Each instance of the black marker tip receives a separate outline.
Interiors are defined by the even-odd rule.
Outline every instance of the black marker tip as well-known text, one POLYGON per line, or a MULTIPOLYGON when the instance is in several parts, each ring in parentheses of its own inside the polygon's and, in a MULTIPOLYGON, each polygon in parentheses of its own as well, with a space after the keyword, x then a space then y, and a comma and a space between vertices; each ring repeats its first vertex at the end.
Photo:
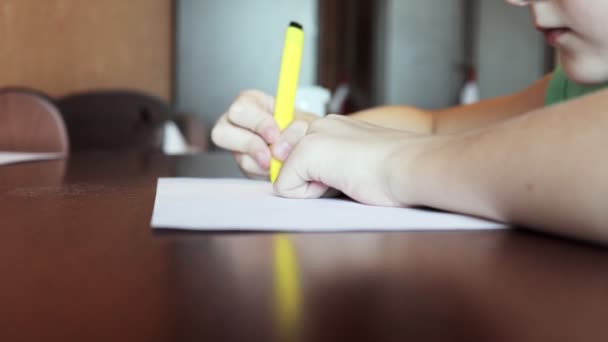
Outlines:
POLYGON ((292 27, 299 28, 297 29, 303 30, 303 26, 297 22, 293 21, 291 22, 290 22, 289 26, 292 27))

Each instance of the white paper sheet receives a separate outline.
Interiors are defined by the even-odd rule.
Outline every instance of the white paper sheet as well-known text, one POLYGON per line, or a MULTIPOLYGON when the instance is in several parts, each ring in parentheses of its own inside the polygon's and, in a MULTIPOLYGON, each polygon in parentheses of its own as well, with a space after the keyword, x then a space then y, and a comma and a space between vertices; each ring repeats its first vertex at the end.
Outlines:
POLYGON ((505 225, 470 217, 440 212, 403 208, 391 208, 367 206, 345 199, 323 199, 301 200, 280 198, 273 195, 271 183, 248 180, 232 179, 161 178, 158 182, 155 204, 152 219, 152 228, 219 231, 313 231, 317 232, 332 231, 374 231, 393 230, 397 231, 416 230, 481 230, 506 228, 505 225))
POLYGON ((59 159, 65 156, 61 153, 56 153, 52 152, 48 153, 24 152, 14 152, 0 151, 0 165, 5 165, 19 163, 35 161, 41 161, 59 159))

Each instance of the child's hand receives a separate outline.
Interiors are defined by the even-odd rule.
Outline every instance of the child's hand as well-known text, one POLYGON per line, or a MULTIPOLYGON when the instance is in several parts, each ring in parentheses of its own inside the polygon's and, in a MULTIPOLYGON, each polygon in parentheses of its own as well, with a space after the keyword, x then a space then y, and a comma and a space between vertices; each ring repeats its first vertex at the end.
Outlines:
POLYGON ((397 172, 400 189, 407 188, 408 180, 407 169, 395 171, 391 161, 394 155, 400 155, 399 166, 408 165, 402 162, 412 160, 417 154, 420 137, 406 132, 383 128, 340 116, 331 115, 326 118, 311 123, 306 135, 296 144, 290 144, 287 148, 277 151, 278 147, 284 145, 283 137, 277 144, 273 152, 278 159, 285 161, 274 188, 279 196, 294 198, 319 198, 330 188, 337 189, 357 201, 367 204, 386 206, 399 206, 404 204, 397 200, 393 192, 391 181, 397 172))
MULTIPOLYGON (((269 145, 275 144, 281 136, 279 129, 273 117, 274 103, 273 97, 260 91, 253 90, 242 92, 235 100, 228 110, 218 121, 212 131, 212 141, 218 146, 233 152, 238 165, 248 177, 268 177, 268 171, 271 158, 271 153, 269 145)), ((313 115, 301 113, 296 113, 296 119, 310 121, 315 120, 313 115)), ((298 126, 307 126, 301 122, 295 120, 296 132, 298 126)))

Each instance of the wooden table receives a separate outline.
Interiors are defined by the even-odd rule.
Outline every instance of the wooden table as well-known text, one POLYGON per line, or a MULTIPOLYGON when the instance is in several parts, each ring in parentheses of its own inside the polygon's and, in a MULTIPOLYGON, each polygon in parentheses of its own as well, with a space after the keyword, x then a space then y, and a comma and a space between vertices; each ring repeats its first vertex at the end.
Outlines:
MULTIPOLYGON (((244 234, 153 232, 149 226, 158 176, 218 176, 219 156, 169 157, 124 153, 77 155, 67 162, 55 161, 0 167, 0 341, 275 341, 279 331, 274 290, 273 234, 244 234)), ((608 252, 602 248, 521 231, 502 232, 302 234, 290 235, 297 256, 301 302, 297 334, 295 341, 608 341, 608 252)))

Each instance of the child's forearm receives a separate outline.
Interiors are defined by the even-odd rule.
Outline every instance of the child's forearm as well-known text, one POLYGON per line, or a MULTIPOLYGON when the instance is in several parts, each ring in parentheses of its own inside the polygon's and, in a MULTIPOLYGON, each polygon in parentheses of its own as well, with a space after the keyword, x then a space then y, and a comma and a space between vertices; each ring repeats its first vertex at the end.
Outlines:
POLYGON ((393 106, 379 107, 351 114, 351 118, 374 124, 383 127, 427 134, 446 134, 471 130, 481 128, 542 107, 544 103, 544 96, 550 77, 545 77, 525 90, 513 95, 482 101, 473 105, 452 107, 443 110, 429 111, 407 106, 393 106))
POLYGON ((416 108, 407 106, 384 106, 370 109, 354 113, 349 115, 350 118, 370 123, 382 127, 401 130, 423 134, 428 134, 432 133, 433 123, 433 113, 416 108))
POLYGON ((545 93, 550 80, 550 75, 534 83, 534 84, 522 91, 511 95, 481 101, 472 105, 455 107, 437 111, 434 114, 434 125, 433 132, 439 134, 447 134, 468 131, 485 127, 540 108, 544 106, 545 93))
POLYGON ((579 238, 608 242, 608 133, 608 91, 598 93, 556 106, 534 111, 523 116, 476 132, 428 138, 412 163, 411 152, 406 151, 389 161, 390 179, 404 203, 425 205, 452 211, 462 212, 579 238), (409 169, 411 177, 404 179, 400 173, 409 169))

